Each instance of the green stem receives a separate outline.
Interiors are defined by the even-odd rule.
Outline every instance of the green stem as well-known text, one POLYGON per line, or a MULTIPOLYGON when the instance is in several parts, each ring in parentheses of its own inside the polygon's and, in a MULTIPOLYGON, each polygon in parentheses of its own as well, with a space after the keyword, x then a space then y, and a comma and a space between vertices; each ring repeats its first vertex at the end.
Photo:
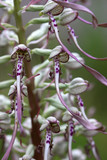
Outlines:
MULTIPOLYGON (((40 126, 38 122, 34 122, 33 120, 35 116, 36 114, 37 116, 40 106, 39 108, 39 104, 38 95, 36 95, 33 93, 34 87, 35 89, 34 84, 34 80, 33 78, 27 86, 28 90, 28 97, 30 109, 30 113, 32 125, 31 136, 32 142, 35 147, 34 159, 35 158, 37 160, 43 160, 42 154, 43 153, 39 153, 37 150, 38 145, 40 145, 41 140, 39 128, 40 128, 40 126)), ((25 44, 26 46, 25 32, 22 21, 22 17, 19 11, 20 11, 20 0, 14 0, 14 13, 16 24, 16 26, 18 30, 17 35, 18 33, 19 40, 19 44, 25 44)), ((24 64, 26 75, 28 78, 32 76, 31 70, 32 68, 31 69, 31 65, 30 61, 29 63, 25 61, 24 64)), ((40 151, 42 152, 42 150, 40 151)))

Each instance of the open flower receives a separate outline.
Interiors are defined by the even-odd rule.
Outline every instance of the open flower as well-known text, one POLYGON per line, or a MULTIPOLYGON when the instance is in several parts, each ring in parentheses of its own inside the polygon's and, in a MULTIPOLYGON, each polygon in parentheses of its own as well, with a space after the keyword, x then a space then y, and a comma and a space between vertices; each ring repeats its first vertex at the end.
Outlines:
POLYGON ((20 127, 21 131, 23 130, 22 127, 21 123, 22 111, 21 92, 21 80, 23 77, 23 60, 26 59, 28 61, 32 60, 31 59, 30 55, 30 51, 29 48, 28 48, 23 44, 19 44, 21 45, 16 46, 13 51, 11 55, 11 59, 15 59, 14 60, 18 58, 17 64, 16 73, 15 72, 17 79, 17 106, 18 106, 17 110, 18 120, 20 127))
POLYGON ((26 96, 27 96, 27 87, 22 83, 23 73, 23 60, 25 57, 27 61, 29 61, 31 57, 30 58, 30 53, 28 48, 25 45, 21 44, 15 47, 13 52, 11 56, 11 58, 16 60, 17 59, 19 60, 15 62, 17 62, 17 66, 15 75, 17 79, 18 80, 14 83, 15 84, 11 86, 9 92, 10 99, 14 101, 15 107, 14 105, 15 115, 15 120, 13 134, 7 150, 5 154, 2 159, 3 160, 7 160, 11 151, 13 144, 15 140, 16 135, 18 126, 19 123, 20 127, 20 132, 23 133, 24 133, 23 126, 22 128, 21 122, 23 106, 22 105, 22 94, 26 96))
POLYGON ((48 154, 49 148, 51 144, 51 140, 52 132, 55 133, 56 133, 60 132, 59 121, 54 117, 51 116, 47 118, 42 125, 40 129, 41 132, 42 130, 46 129, 46 136, 45 147, 44 156, 44 160, 47 160, 48 158, 48 154))

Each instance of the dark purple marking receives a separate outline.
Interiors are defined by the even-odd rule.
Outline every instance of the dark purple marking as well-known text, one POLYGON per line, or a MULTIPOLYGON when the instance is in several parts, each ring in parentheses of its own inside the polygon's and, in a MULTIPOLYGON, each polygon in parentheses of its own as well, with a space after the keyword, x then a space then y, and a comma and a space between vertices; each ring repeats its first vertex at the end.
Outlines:
POLYGON ((55 22, 55 19, 51 20, 54 22, 55 22))
POLYGON ((73 136, 73 132, 70 132, 70 136, 73 136))
POLYGON ((54 27, 57 27, 57 24, 54 24, 54 27))
POLYGON ((59 70, 56 70, 56 73, 59 73, 59 70))
POLYGON ((73 127, 71 127, 70 130, 71 131, 75 128, 73 127))
POLYGON ((21 75, 21 73, 17 73, 17 76, 21 75))
POLYGON ((81 102, 80 101, 80 106, 83 107, 83 103, 81 102))
POLYGON ((50 141, 48 140, 45 142, 50 144, 50 141))

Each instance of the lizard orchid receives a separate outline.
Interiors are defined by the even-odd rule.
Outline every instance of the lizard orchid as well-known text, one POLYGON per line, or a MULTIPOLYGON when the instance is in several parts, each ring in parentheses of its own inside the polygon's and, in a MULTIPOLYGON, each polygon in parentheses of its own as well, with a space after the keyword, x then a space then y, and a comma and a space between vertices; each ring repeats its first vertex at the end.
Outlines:
POLYGON ((17 46, 14 48, 14 50, 11 55, 11 59, 15 60, 18 59, 16 62, 17 62, 17 66, 15 75, 17 80, 17 104, 18 108, 17 109, 18 120, 20 127, 21 132, 23 129, 21 124, 22 110, 22 106, 21 91, 21 83, 23 76, 23 71, 24 73, 23 66, 23 60, 26 59, 28 61, 32 60, 31 59, 30 55, 30 51, 25 45, 21 44, 17 46))

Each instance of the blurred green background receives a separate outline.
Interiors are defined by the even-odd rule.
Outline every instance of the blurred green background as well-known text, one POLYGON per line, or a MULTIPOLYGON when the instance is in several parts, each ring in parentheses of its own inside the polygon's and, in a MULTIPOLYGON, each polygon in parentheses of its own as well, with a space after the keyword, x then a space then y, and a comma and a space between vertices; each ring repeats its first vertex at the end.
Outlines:
MULTIPOLYGON (((75 23, 74 21, 71 25, 75 30, 75 32, 78 37, 78 41, 81 47, 82 48, 87 52, 94 56, 99 57, 107 57, 107 29, 98 27, 100 28, 93 29, 92 26, 83 23, 78 20, 77 19, 75 23)), ((94 116, 97 120, 101 122, 106 126, 107 126, 107 97, 107 87, 102 84, 96 80, 93 76, 84 69, 83 68, 75 71, 72 71, 73 77, 82 77, 87 80, 91 83, 95 85, 93 89, 82 94, 82 98, 86 107, 86 112, 90 107, 94 107, 96 108, 96 112, 94 116)), ((95 1, 90 1, 91 5, 88 6, 95 14, 98 19, 99 23, 107 22, 107 0, 93 0, 95 1)), ((65 44, 72 52, 78 52, 85 59, 85 63, 91 67, 97 70, 101 73, 106 77, 107 77, 107 62, 93 60, 85 56, 80 52, 78 50, 73 43, 71 45, 65 44)), ((94 137, 94 139, 98 148, 99 152, 101 156, 101 160, 106 160, 107 158, 107 153, 106 149, 107 145, 107 135, 104 135, 100 133, 98 135, 94 137)), ((12 73, 12 66, 10 62, 8 62, 8 63, 0 65, 0 81, 10 79, 12 78, 8 76, 8 73, 12 73)), ((67 32, 65 26, 64 28, 60 27, 60 36, 63 42, 65 43, 67 39, 67 32)), ((85 145, 85 141, 84 138, 80 136, 81 137, 75 137, 77 143, 73 145, 73 147, 77 146, 81 146, 81 144, 85 145)), ((24 21, 25 24, 31 17, 31 13, 27 13, 23 15, 24 21)), ((7 52, 6 47, 1 47, 0 50, 0 56, 3 55, 7 54, 7 52)), ((7 97, 8 93, 8 89, 4 89, 6 90, 0 90, 0 94, 5 94, 7 97)), ((90 19, 90 16, 87 14, 82 12, 80 15, 85 18, 90 19)), ((50 47, 50 48, 55 47, 56 41, 54 41, 50 47)), ((34 55, 35 59, 34 57, 32 64, 33 66, 36 60, 34 55)), ((29 34, 31 31, 30 27, 27 32, 29 34)), ((35 14, 35 13, 32 14, 34 18, 35 14)), ((89 159, 94 160, 94 157, 89 159)))

